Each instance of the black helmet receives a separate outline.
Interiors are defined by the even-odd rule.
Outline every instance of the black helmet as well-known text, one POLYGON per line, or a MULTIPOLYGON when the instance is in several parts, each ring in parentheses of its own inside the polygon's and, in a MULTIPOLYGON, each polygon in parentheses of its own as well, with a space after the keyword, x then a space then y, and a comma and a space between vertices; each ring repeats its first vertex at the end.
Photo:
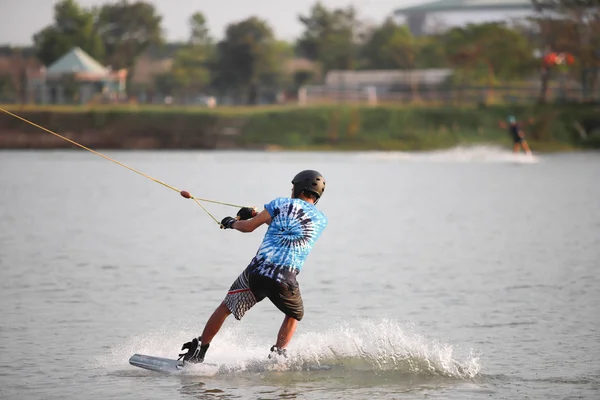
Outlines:
POLYGON ((326 182, 324 177, 318 171, 312 170, 304 170, 297 174, 293 179, 291 183, 293 184, 293 195, 296 199, 303 191, 308 191, 313 193, 317 195, 317 200, 321 197, 325 189, 326 182))

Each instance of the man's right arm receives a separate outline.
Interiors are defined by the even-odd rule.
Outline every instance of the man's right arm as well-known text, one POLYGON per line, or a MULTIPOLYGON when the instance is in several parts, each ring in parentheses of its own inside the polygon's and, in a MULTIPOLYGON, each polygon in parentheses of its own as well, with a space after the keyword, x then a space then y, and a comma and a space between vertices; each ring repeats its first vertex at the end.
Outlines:
POLYGON ((235 222, 230 227, 244 233, 253 232, 257 228, 262 225, 266 223, 266 224, 270 224, 271 220, 271 216, 267 210, 265 209, 258 214, 254 217, 250 219, 246 220, 239 220, 235 222))

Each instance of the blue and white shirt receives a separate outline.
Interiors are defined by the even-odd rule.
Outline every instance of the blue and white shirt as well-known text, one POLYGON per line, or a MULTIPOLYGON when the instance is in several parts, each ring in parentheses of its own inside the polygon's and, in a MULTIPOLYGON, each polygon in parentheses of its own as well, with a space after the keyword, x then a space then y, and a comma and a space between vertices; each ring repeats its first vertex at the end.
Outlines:
POLYGON ((312 204, 303 200, 295 198, 277 198, 264 206, 271 216, 271 222, 261 245, 249 266, 250 271, 281 281, 285 281, 290 273, 296 275, 302 268, 306 258, 328 223, 327 217, 312 204))

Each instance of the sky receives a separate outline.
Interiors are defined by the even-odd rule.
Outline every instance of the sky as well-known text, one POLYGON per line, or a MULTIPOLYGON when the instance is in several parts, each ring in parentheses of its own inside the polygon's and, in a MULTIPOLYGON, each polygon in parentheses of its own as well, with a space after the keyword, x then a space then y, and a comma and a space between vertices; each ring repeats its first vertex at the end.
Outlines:
MULTIPOLYGON (((228 23, 239 21, 252 16, 256 16, 265 20, 271 25, 277 38, 292 41, 302 33, 302 26, 298 20, 298 15, 308 13, 315 0, 144 0, 153 4, 163 19, 162 24, 167 41, 177 41, 186 40, 189 35, 188 19, 197 10, 204 13, 213 37, 221 39, 228 23)), ((31 45, 32 35, 53 22, 53 7, 59 0, 0 0, 0 45, 8 44, 14 46, 31 45)), ((328 8, 344 7, 352 4, 358 9, 360 18, 375 23, 379 23, 392 14, 394 9, 411 5, 427 3, 432 0, 320 0, 328 8)), ((478 13, 441 15, 435 18, 440 18, 450 26, 470 21, 477 22, 484 20, 496 19, 514 14, 505 12, 501 14, 484 14, 478 13)), ((77 0, 85 8, 114 2, 114 0, 77 0)))

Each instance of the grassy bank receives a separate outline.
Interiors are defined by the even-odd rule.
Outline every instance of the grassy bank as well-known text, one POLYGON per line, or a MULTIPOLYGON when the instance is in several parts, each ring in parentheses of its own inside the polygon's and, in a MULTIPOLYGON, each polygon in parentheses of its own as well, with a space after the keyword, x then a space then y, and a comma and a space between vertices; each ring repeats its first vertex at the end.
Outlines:
MULTIPOLYGON (((596 124, 600 129, 600 109, 596 106, 576 105, 522 106, 453 107, 382 106, 378 107, 357 106, 220 108, 214 109, 121 106, 79 107, 8 107, 9 110, 35 123, 88 145, 103 148, 273 148, 308 150, 427 150, 486 143, 510 146, 509 134, 498 127, 498 122, 513 114, 520 120, 533 119, 533 123, 525 128, 528 140, 535 151, 561 151, 584 147, 600 147, 599 133, 592 133, 596 124), (582 129, 589 137, 584 140, 581 135, 582 129)), ((72 145, 4 113, 0 113, 0 148, 45 148, 68 147, 72 145)))

